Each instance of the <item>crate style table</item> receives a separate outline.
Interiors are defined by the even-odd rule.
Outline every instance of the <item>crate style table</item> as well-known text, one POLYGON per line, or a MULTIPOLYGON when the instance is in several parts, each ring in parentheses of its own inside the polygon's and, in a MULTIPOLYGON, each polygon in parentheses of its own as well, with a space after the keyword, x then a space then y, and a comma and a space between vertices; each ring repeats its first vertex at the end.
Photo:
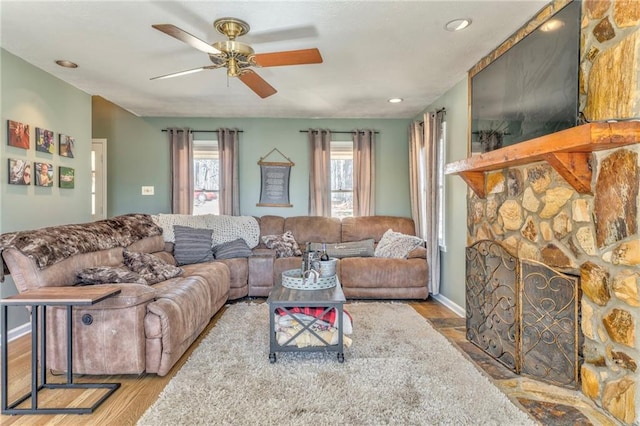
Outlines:
POLYGON ((104 285, 87 287, 44 287, 11 296, 0 300, 0 312, 2 323, 1 331, 2 335, 2 390, 1 413, 6 414, 88 414, 92 412, 120 387, 120 383, 73 383, 73 323, 72 311, 74 306, 92 305, 121 292, 116 286, 104 285), (8 306, 31 306, 31 391, 9 404, 8 397, 8 341, 7 330, 8 306), (65 306, 67 321, 67 370, 65 383, 47 383, 46 374, 47 367, 46 360, 46 319, 48 306, 65 306), (43 389, 107 389, 106 393, 90 407, 66 407, 46 408, 38 407, 38 392, 43 389), (18 406, 31 398, 31 407, 18 408, 18 406), (38 381, 38 356, 40 352, 40 378, 38 381))
POLYGON ((332 351, 337 353, 338 362, 344 362, 343 322, 344 311, 343 306, 346 300, 339 281, 334 288, 319 290, 299 290, 286 288, 280 283, 276 283, 271 291, 267 300, 269 307, 270 349, 269 359, 272 364, 276 362, 276 352, 332 351), (337 312, 338 343, 334 345, 324 339, 311 328, 319 319, 306 323, 300 319, 301 314, 290 311, 299 307, 323 307, 324 311, 320 317, 335 308, 337 312), (299 322, 303 328, 282 345, 278 344, 276 333, 275 322, 276 310, 279 308, 299 322), (307 330, 325 345, 300 348, 290 344, 300 335, 307 330))

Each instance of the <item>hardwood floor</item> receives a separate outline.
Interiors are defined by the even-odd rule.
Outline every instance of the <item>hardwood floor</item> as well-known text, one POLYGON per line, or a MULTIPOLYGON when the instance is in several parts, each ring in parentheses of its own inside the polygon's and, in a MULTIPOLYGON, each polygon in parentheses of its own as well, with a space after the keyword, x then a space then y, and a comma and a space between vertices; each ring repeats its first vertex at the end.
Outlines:
MULTIPOLYGON (((553 387, 545 388, 547 396, 542 398, 537 391, 527 393, 521 382, 527 379, 515 378, 503 367, 484 356, 479 350, 464 340, 464 320, 440 303, 430 298, 426 301, 411 301, 407 303, 428 320, 463 353, 489 376, 511 399, 543 424, 617 425, 577 392, 556 391, 553 387)), ((167 375, 162 377, 153 374, 137 376, 127 375, 99 376, 74 376, 74 382, 119 382, 122 386, 91 415, 0 415, 0 424, 5 425, 134 425, 188 358, 193 350, 215 325, 227 308, 223 308, 212 320, 207 328, 167 375)), ((11 402, 28 391, 30 384, 30 335, 15 340, 9 344, 9 393, 11 402)), ((39 393, 39 406, 89 406, 103 394, 103 390, 62 391, 48 390, 39 393)), ((252 299, 254 303, 265 299, 252 299)))

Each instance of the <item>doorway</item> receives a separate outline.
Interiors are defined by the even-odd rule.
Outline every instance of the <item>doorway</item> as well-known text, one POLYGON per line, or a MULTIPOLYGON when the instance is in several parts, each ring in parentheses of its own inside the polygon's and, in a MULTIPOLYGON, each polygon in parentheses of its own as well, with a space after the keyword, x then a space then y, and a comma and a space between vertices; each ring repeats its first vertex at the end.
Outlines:
POLYGON ((101 220, 107 218, 107 159, 106 155, 107 151, 107 139, 92 139, 91 164, 91 174, 92 178, 91 191, 91 211, 93 220, 101 220))

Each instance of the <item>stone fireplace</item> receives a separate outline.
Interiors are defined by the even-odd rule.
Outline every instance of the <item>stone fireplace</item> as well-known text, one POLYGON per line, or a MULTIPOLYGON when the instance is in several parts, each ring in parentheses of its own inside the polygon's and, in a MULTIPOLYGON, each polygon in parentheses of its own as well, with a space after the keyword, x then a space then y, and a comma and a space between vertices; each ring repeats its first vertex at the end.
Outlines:
MULTIPOLYGON (((460 175, 469 186, 467 247, 485 239, 498 242, 515 258, 539 262, 580 278, 580 328, 583 336, 582 353, 583 359, 579 371, 579 389, 601 407, 624 424, 640 424, 639 364, 640 360, 640 232, 638 226, 638 212, 640 208, 640 2, 616 0, 584 0, 581 35, 580 110, 586 124, 560 132, 449 164, 446 173, 460 175)), ((481 69, 565 4, 567 0, 557 0, 476 66, 481 69)))
POLYGON ((468 246, 483 240, 499 241, 513 256, 522 259, 531 259, 580 277, 581 301, 581 328, 584 338, 582 352, 584 359, 580 371, 581 391, 624 423, 631 424, 638 419, 638 364, 640 360, 640 347, 637 329, 640 318, 640 236, 638 228, 640 173, 640 146, 637 142, 624 148, 594 152, 590 162, 594 170, 592 195, 578 192, 549 164, 540 162, 485 173, 486 195, 482 198, 470 190, 468 197, 468 246))

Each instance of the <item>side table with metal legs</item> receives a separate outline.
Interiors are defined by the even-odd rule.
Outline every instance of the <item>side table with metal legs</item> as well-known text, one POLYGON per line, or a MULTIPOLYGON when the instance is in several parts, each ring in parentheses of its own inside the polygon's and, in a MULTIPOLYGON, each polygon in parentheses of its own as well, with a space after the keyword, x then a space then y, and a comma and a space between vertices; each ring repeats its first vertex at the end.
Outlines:
POLYGON ((45 287, 14 295, 0 300, 0 315, 2 323, 1 331, 2 335, 2 356, 1 413, 6 414, 90 414, 120 387, 120 383, 73 383, 73 306, 92 305, 119 293, 120 289, 114 286, 103 285, 90 287, 45 287), (7 330, 8 306, 31 306, 31 390, 13 402, 9 403, 8 390, 8 341, 7 330), (47 306, 66 306, 67 370, 65 383, 48 383, 46 376, 47 369, 46 354, 46 332, 47 306), (108 391, 89 407, 64 407, 46 408, 38 406, 38 392, 44 389, 104 389, 108 391), (18 407, 31 398, 30 407, 18 407), (40 374, 38 376, 38 356, 40 352, 40 374))

